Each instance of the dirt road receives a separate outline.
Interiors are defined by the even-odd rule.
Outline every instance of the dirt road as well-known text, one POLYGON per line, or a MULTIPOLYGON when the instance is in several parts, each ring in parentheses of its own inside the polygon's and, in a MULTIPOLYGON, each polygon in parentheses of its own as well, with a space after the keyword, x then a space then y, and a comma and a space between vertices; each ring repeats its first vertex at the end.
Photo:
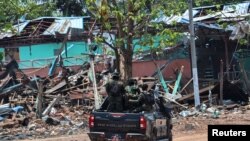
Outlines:
MULTIPOLYGON (((230 111, 223 111, 220 116, 221 117, 215 119, 210 116, 206 114, 205 115, 195 116, 183 118, 177 118, 173 124, 174 124, 173 129, 173 141, 207 141, 207 129, 208 125, 232 124, 247 125, 249 125, 250 121, 249 119, 250 115, 250 108, 249 106, 248 110, 241 110, 241 109, 230 111)), ((90 141, 86 133, 83 134, 67 136, 63 137, 59 137, 43 139, 38 139, 34 141, 90 141)), ((30 140, 19 140, 22 141, 32 141, 30 140)))
POLYGON ((194 134, 177 137, 174 137, 173 140, 176 141, 207 141, 207 134, 206 133, 202 134, 194 134))
MULTIPOLYGON (((34 141, 90 141, 87 135, 88 134, 82 134, 80 135, 76 135, 65 137, 58 137, 54 138, 40 139, 34 141)), ((205 133, 201 134, 194 134, 186 135, 178 137, 174 137, 174 141, 207 141, 207 134, 205 133)), ((24 141, 32 141, 30 140, 21 140, 24 141)))

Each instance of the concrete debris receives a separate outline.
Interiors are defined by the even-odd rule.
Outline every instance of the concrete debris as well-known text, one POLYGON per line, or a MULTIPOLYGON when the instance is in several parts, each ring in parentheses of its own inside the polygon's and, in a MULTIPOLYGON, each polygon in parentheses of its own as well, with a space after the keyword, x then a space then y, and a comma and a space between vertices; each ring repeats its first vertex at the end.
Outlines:
MULTIPOLYGON (((87 67, 75 72, 61 66, 57 69, 61 70, 59 75, 55 74, 44 78, 37 76, 26 76, 16 65, 15 61, 13 61, 8 65, 13 65, 14 70, 5 70, 0 77, 0 131, 0 140, 12 140, 25 139, 44 138, 52 136, 69 135, 82 133, 88 129, 88 118, 95 105, 94 96, 94 86, 98 90, 99 96, 105 99, 107 95, 104 86, 106 82, 110 79, 110 72, 105 70, 100 73, 96 72, 96 85, 93 85, 90 76, 89 67, 87 67)), ((211 118, 218 118, 226 112, 224 111, 229 111, 232 113, 243 112, 250 109, 250 105, 243 108, 236 102, 241 101, 247 102, 245 96, 243 99, 236 96, 236 92, 243 92, 239 89, 234 91, 231 101, 230 100, 231 95, 225 95, 226 98, 221 108, 214 104, 206 103, 207 96, 206 93, 211 89, 213 101, 216 101, 217 97, 216 92, 217 85, 213 85, 206 88, 200 89, 200 93, 206 97, 199 109, 195 108, 188 108, 190 103, 189 100, 193 98, 193 93, 184 95, 182 92, 186 92, 187 85, 192 81, 188 81, 186 85, 181 89, 179 84, 172 81, 168 84, 169 89, 169 93, 165 92, 158 79, 153 77, 135 77, 126 83, 127 95, 132 94, 132 92, 136 92, 137 96, 141 88, 140 86, 144 83, 149 85, 148 91, 153 92, 156 97, 162 96, 173 103, 177 108, 174 107, 175 118, 178 117, 186 118, 200 116, 211 118), (128 83, 134 81, 133 86, 128 83)), ((197 125, 189 123, 185 127, 186 130, 193 130, 197 125)), ((232 86, 232 84, 228 84, 227 86, 232 86)))
POLYGON ((181 111, 179 114, 183 117, 194 116, 195 115, 199 113, 195 110, 196 111, 186 110, 185 111, 181 111))
POLYGON ((0 136, 0 140, 15 140, 24 139, 45 138, 51 136, 67 135, 78 134, 86 131, 88 126, 87 122, 88 116, 90 112, 93 108, 93 95, 91 95, 91 90, 87 91, 89 95, 82 97, 78 97, 79 103, 74 103, 76 102, 70 99, 71 95, 71 91, 79 91, 79 94, 83 95, 83 87, 77 86, 80 83, 69 83, 68 80, 64 79, 60 81, 54 80, 54 78, 42 78, 35 76, 35 79, 31 77, 29 82, 22 83, 26 81, 22 81, 18 82, 12 78, 1 80, 0 99, 0 127, 1 131, 0 136), (42 119, 37 119, 37 105, 39 101, 36 101, 38 94, 38 88, 36 85, 41 82, 43 86, 42 95, 42 104, 41 108, 42 114, 42 119), (30 84, 27 84, 35 81, 35 86, 30 84), (17 83, 13 83, 14 80, 17 83))

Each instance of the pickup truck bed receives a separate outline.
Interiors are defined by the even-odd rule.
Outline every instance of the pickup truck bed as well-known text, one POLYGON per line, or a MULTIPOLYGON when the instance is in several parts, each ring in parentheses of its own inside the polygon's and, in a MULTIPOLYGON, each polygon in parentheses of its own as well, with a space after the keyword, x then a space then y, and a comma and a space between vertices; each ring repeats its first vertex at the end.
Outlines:
POLYGON ((172 141, 172 137, 171 130, 172 129, 171 118, 167 117, 166 115, 159 111, 148 113, 143 112, 137 113, 129 113, 125 112, 123 113, 119 113, 105 112, 104 107, 106 107, 104 102, 101 109, 97 111, 93 111, 89 118, 89 128, 90 132, 88 134, 91 140, 92 141, 104 141, 108 140, 115 141, 157 141, 155 140, 162 141, 172 141))

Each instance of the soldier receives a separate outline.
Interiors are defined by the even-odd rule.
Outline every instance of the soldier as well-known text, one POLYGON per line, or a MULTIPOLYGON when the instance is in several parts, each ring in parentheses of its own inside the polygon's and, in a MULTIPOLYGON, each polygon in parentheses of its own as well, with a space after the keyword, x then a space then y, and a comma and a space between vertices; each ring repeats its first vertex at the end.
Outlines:
POLYGON ((123 97, 125 93, 125 89, 123 84, 120 80, 119 82, 119 74, 115 72, 115 73, 112 74, 112 80, 109 81, 105 86, 106 91, 108 95, 109 104, 107 110, 110 112, 122 112, 123 110, 123 97))
POLYGON ((147 91, 148 87, 148 85, 146 84, 144 84, 140 87, 142 87, 142 91, 138 99, 136 100, 129 100, 130 103, 135 105, 140 106, 132 111, 133 112, 138 112, 145 111, 149 112, 153 110, 153 106, 155 103, 154 97, 153 93, 151 93, 147 91))
POLYGON ((138 97, 138 96, 140 93, 140 91, 138 87, 137 86, 136 80, 130 79, 128 80, 128 84, 125 88, 126 92, 128 95, 129 96, 134 97, 138 97))

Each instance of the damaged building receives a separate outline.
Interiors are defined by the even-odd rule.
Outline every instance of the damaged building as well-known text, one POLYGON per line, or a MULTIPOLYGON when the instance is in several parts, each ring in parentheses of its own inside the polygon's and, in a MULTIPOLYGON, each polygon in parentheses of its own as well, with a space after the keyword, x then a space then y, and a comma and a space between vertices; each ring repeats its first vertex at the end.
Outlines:
MULTIPOLYGON (((0 33, 0 51, 4 55, 3 64, 4 68, 1 72, 0 99, 0 121, 4 121, 1 126, 5 128, 3 129, 24 126, 28 126, 27 122, 32 121, 28 128, 29 131, 35 130, 42 135, 51 134, 44 131, 49 130, 57 131, 53 134, 68 134, 81 127, 86 127, 86 116, 94 107, 95 98, 94 96, 97 91, 100 97, 108 96, 103 88, 106 74, 102 73, 105 57, 95 62, 96 79, 91 79, 89 72, 91 66, 87 63, 91 61, 88 53, 90 51, 88 43, 89 32, 94 22, 90 17, 42 17, 30 21, 26 21, 17 25, 13 26, 14 32, 0 33), (57 130, 47 127, 44 123, 55 126, 56 125, 61 128, 57 130), (95 87, 93 80, 98 81, 95 87), (35 117, 41 118, 41 120, 35 120, 35 117), (70 130, 62 129, 66 126, 70 130)), ((201 100, 205 103, 212 99, 214 99, 218 105, 221 94, 224 100, 231 100, 238 103, 248 102, 250 92, 249 71, 249 40, 246 45, 241 43, 241 39, 249 35, 250 27, 247 19, 250 15, 250 2, 247 2, 234 5, 229 5, 198 7, 193 9, 196 35, 196 44, 197 58, 201 100), (217 11, 212 13, 208 11, 217 11)), ((160 55, 156 53, 153 62, 149 51, 145 50, 140 54, 134 57, 132 74, 135 79, 154 84, 159 82, 159 78, 166 82, 166 88, 169 91, 160 91, 176 102, 193 104, 192 71, 190 53, 188 27, 189 21, 187 11, 183 15, 168 17, 165 16, 157 18, 154 22, 163 22, 168 27, 172 27, 171 23, 175 22, 183 31, 185 38, 182 39, 181 43, 173 47, 165 47, 160 55), (162 78, 158 75, 161 74, 162 78)), ((102 57, 105 52, 106 48, 99 45, 94 52, 102 57)))

